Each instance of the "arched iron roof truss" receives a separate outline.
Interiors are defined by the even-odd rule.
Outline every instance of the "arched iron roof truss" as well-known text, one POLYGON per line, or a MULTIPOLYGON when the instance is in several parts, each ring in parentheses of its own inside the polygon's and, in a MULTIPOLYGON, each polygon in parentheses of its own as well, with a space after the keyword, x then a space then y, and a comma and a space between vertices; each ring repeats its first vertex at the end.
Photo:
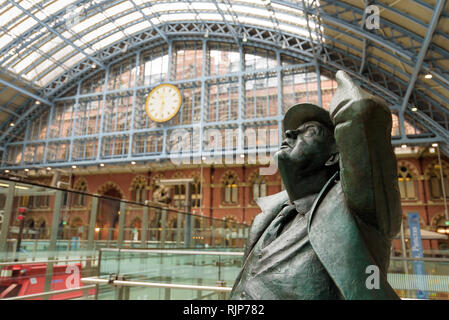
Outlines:
POLYGON ((144 47, 167 43, 176 40, 198 39, 229 42, 272 49, 315 63, 317 68, 334 73, 338 69, 345 70, 365 88, 386 99, 400 120, 401 137, 394 144, 427 144, 439 141, 444 153, 449 154, 449 12, 446 0, 347 1, 319 0, 286 1, 280 0, 162 1, 125 0, 19 1, 0 1, 0 72, 1 92, 12 89, 29 99, 15 111, 7 104, 0 107, 0 112, 8 112, 9 118, 1 125, 0 144, 2 148, 31 120, 68 91, 79 81, 99 72, 111 63, 144 47), (406 136, 404 128, 405 117, 412 119, 432 132, 423 136, 406 136), (373 5, 379 10, 380 27, 367 30, 368 7, 373 5), (431 75, 431 79, 425 79, 423 75, 431 75), (17 79, 11 81, 11 74, 17 79))

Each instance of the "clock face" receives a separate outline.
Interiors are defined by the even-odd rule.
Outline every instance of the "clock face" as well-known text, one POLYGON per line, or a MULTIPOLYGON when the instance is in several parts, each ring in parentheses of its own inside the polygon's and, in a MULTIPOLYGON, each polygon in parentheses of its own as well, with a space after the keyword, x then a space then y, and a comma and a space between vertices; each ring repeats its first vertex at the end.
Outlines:
POLYGON ((180 108, 182 99, 181 98, 181 94, 178 88, 173 85, 169 84, 162 84, 155 87, 149 94, 146 100, 145 105, 146 111, 148 115, 153 121, 158 122, 163 122, 167 121, 171 119, 176 115, 180 108))

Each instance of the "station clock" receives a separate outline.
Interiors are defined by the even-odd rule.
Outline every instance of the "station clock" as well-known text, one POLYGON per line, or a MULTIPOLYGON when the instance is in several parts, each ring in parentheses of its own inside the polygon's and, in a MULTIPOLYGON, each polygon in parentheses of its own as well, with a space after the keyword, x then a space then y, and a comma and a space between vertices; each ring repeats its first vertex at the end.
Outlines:
POLYGON ((156 122, 164 122, 168 121, 174 117, 178 112, 181 106, 182 100, 180 90, 175 86, 171 84, 160 84, 153 89, 148 95, 145 102, 145 107, 147 114, 149 118, 156 122))

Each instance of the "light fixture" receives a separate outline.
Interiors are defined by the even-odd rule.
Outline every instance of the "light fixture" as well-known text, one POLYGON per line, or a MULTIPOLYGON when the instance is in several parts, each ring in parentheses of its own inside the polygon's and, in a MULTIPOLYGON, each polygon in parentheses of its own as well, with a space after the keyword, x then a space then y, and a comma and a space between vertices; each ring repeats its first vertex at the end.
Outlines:
POLYGON ((7 169, 3 172, 8 173, 11 171, 7 169))
POLYGON ((101 162, 100 167, 104 167, 104 164, 102 163, 101 162))
POLYGON ((438 143, 434 143, 433 142, 432 147, 438 147, 438 143))
POLYGON ((429 147, 429 152, 431 153, 435 153, 435 148, 431 147, 430 149, 429 147))
POLYGON ((205 161, 206 159, 205 155, 204 157, 203 155, 202 160, 205 161))
POLYGON ((92 64, 91 67, 94 69, 97 67, 96 64, 92 64))
POLYGON ((131 164, 134 165, 137 163, 134 161, 132 161, 131 164))
POLYGON ((51 170, 51 167, 49 167, 45 168, 49 171, 51 170))
POLYGON ((247 38, 245 33, 243 36, 243 37, 242 41, 245 42, 247 42, 247 38))
POLYGON ((16 125, 14 123, 10 123, 10 127, 14 127, 16 125))
POLYGON ((243 158, 246 156, 243 154, 241 154, 240 157, 243 158))
POLYGON ((27 168, 24 169, 25 172, 29 172, 29 169, 27 168))
POLYGON ((407 148, 407 145, 406 144, 402 144, 401 147, 401 148, 405 149, 403 148, 407 148))
POLYGON ((75 169, 78 167, 76 165, 72 165, 72 168, 75 169))
POLYGON ((35 101, 36 106, 37 105, 40 105, 41 104, 40 101, 35 101))
POLYGON ((286 49, 286 43, 284 40, 282 44, 282 49, 286 49))
POLYGON ((98 228, 97 226, 95 229, 96 232, 99 232, 100 230, 99 226, 98 228))
POLYGON ((412 106, 411 111, 416 112, 418 110, 417 107, 413 107, 412 106))
POLYGON ((204 35, 205 38, 208 38, 209 36, 209 31, 207 28, 206 31, 204 35))
POLYGON ((427 74, 423 77, 425 77, 425 79, 432 79, 433 75, 432 77, 432 74, 427 74))

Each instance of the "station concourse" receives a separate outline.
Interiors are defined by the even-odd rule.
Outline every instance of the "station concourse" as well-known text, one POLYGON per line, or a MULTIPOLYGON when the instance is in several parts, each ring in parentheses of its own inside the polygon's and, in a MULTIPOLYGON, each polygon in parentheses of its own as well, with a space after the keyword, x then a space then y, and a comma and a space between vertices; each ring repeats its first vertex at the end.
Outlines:
POLYGON ((446 0, 379 0, 373 1, 337 0, 111 0, 0 0, 0 300, 226 300, 242 267, 244 248, 254 219, 261 211, 256 200, 285 190, 273 159, 285 136, 281 121, 294 104, 308 102, 328 110, 337 87, 336 72, 342 69, 363 89, 386 102, 392 117, 391 141, 397 161, 397 175, 402 211, 401 231, 393 238, 387 281, 401 299, 449 300, 449 6, 446 0))

